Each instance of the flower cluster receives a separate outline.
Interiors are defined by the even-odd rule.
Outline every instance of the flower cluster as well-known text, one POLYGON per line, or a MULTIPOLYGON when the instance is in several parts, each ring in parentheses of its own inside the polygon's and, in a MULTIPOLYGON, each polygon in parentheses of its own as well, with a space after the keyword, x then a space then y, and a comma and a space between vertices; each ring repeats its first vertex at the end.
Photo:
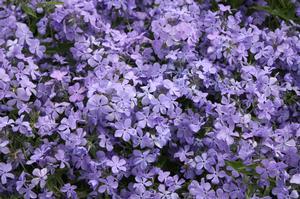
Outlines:
MULTIPOLYGON (((300 197, 300 26, 292 20, 288 20, 277 10, 268 10, 268 0, 246 0, 238 5, 219 0, 65 0, 60 2, 41 0, 0 0, 0 188, 0 197, 52 199, 50 198, 95 198, 162 199, 193 198, 200 199, 259 198, 270 199, 275 197, 280 199, 300 197)), ((300 3, 296 1, 282 1, 294 9, 295 20, 300 14, 300 3)))

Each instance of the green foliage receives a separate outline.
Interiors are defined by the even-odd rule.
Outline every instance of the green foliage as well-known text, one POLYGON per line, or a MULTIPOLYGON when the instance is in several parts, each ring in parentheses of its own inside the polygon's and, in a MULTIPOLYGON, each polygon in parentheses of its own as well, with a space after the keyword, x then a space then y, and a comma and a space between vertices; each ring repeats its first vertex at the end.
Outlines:
POLYGON ((181 104, 181 108, 184 110, 190 109, 194 110, 195 108, 194 102, 190 99, 185 96, 183 96, 175 100, 180 104, 181 104))
POLYGON ((57 45, 55 46, 44 45, 46 46, 46 52, 47 54, 64 53, 69 52, 70 48, 73 47, 73 43, 68 42, 65 42, 61 43, 57 43, 57 45))
POLYGON ((208 93, 207 98, 207 100, 211 101, 213 103, 221 103, 222 97, 222 95, 220 91, 214 91, 216 92, 212 92, 208 93))
MULTIPOLYGON (((232 7, 230 8, 236 9, 240 7, 245 1, 246 0, 223 0, 220 2, 219 3, 227 5, 229 5, 232 7)), ((212 0, 211 3, 211 7, 212 11, 216 11, 219 10, 218 5, 218 3, 214 0, 212 0)))
POLYGON ((90 153, 91 157, 96 158, 96 154, 99 149, 98 150, 99 146, 98 148, 99 141, 98 140, 98 135, 96 134, 91 134, 87 139, 87 143, 89 151, 89 155, 90 153))
POLYGON ((37 18, 36 12, 30 7, 25 3, 22 3, 21 6, 22 10, 29 16, 36 18, 37 18))
MULTIPOLYGON (((20 7, 27 17, 26 18, 28 26, 31 32, 36 36, 38 35, 36 23, 46 14, 48 14, 54 12, 55 8, 55 6, 59 5, 63 5, 63 2, 55 1, 47 1, 38 3, 36 6, 40 8, 43 8, 44 12, 39 14, 36 11, 30 4, 28 0, 9 0, 8 3, 10 3, 20 7)), ((46 32, 49 33, 53 30, 50 30, 46 32)))
POLYGON ((64 175, 66 174, 67 169, 65 168, 63 169, 56 169, 54 174, 48 176, 47 183, 46 182, 46 186, 50 191, 54 191, 53 192, 56 196, 60 196, 60 187, 64 185, 63 176, 64 175))
POLYGON ((266 6, 261 6, 257 5, 250 8, 257 11, 264 11, 270 14, 270 15, 265 22, 265 25, 272 29, 276 29, 280 25, 280 21, 277 20, 280 19, 285 20, 288 24, 291 20, 297 23, 300 23, 300 19, 296 16, 296 12, 295 5, 289 0, 267 0, 268 5, 266 6))
POLYGON ((204 138, 206 134, 213 130, 214 121, 212 117, 209 117, 207 121, 205 123, 197 133, 196 135, 198 139, 200 139, 204 138))
POLYGON ((213 0, 211 3, 211 10, 215 12, 216 10, 217 12, 219 8, 218 7, 218 3, 217 2, 213 0))
POLYGON ((265 188, 263 192, 263 196, 269 196, 273 193, 271 193, 273 188, 276 186, 276 181, 273 179, 269 178, 268 181, 269 179, 270 185, 265 188))
MULTIPOLYGON (((264 11, 270 14, 270 17, 267 17, 267 18, 264 25, 265 25, 272 29, 279 27, 280 23, 278 20, 279 19, 285 20, 287 22, 293 21, 297 23, 300 23, 300 19, 296 15, 296 11, 294 3, 291 2, 291 0, 266 0, 267 4, 266 6, 256 5, 248 8, 248 14, 250 14, 254 12, 255 11, 264 11)), ((238 9, 245 4, 245 0, 222 0, 220 3, 227 5, 229 5, 234 9, 238 9)), ((219 9, 217 4, 215 0, 211 0, 211 8, 213 11, 217 11, 219 9)))
POLYGON ((255 176, 259 175, 255 172, 255 169, 257 165, 258 164, 244 165, 245 164, 241 161, 240 160, 236 161, 226 161, 226 165, 231 167, 233 168, 240 173, 250 176, 255 176))
POLYGON ((51 1, 47 2, 42 2, 36 5, 39 7, 42 7, 46 13, 51 13, 55 10, 55 6, 57 5, 61 5, 65 4, 63 2, 55 1, 51 1))
POLYGON ((235 9, 240 7, 245 1, 246 0, 225 0, 223 1, 231 6, 231 8, 234 8, 235 9))
POLYGON ((168 149, 163 148, 161 154, 158 158, 156 166, 162 169, 162 170, 166 170, 170 171, 172 175, 175 175, 179 173, 180 169, 180 165, 177 160, 172 159, 171 160, 170 155, 167 150, 168 149))
POLYGON ((38 121, 39 115, 39 111, 32 111, 30 114, 30 126, 34 131, 35 129, 35 127, 34 126, 37 121, 38 121))
POLYGON ((226 161, 226 165, 231 167, 240 173, 243 174, 243 182, 249 186, 247 186, 246 195, 246 199, 248 199, 252 198, 254 194, 258 191, 258 186, 257 181, 259 177, 259 174, 256 173, 255 169, 258 165, 259 164, 254 164, 246 165, 240 160, 236 160, 238 161, 226 161))
POLYGON ((19 195, 10 195, 3 193, 5 194, 0 194, 0 199, 21 199, 24 198, 19 195))
POLYGON ((18 133, 9 132, 8 135, 8 137, 10 141, 10 148, 14 150, 15 152, 18 149, 23 149, 24 147, 24 145, 27 141, 27 143, 31 143, 32 146, 35 147, 39 146, 41 144, 41 140, 40 138, 36 136, 37 137, 27 137, 24 135, 17 132, 18 133))
POLYGON ((295 91, 289 91, 287 92, 286 92, 283 98, 285 104, 290 105, 292 105, 298 102, 300 102, 300 98, 296 93, 295 91))
MULTIPOLYGON (((296 20, 295 6, 293 4, 286 0, 276 0, 279 2, 277 3, 270 3, 269 6, 257 6, 251 7, 254 9, 267 12, 273 16, 278 17, 287 21, 292 20, 296 20), (284 3, 279 3, 281 2, 286 2, 284 3)), ((275 0, 270 0, 270 2, 273 2, 275 0)))

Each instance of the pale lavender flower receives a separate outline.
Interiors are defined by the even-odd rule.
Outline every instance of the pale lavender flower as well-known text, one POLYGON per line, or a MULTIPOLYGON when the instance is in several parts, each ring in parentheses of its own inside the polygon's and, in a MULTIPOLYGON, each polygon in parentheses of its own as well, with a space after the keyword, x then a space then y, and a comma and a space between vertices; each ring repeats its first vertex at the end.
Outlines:
POLYGON ((70 102, 82 101, 84 99, 84 95, 81 95, 85 92, 85 88, 79 86, 81 85, 78 83, 74 84, 76 85, 70 86, 68 89, 68 93, 69 91, 70 96, 69 98, 70 102))
POLYGON ((126 170, 126 166, 125 168, 126 162, 124 159, 119 159, 119 157, 117 156, 113 156, 111 160, 107 160, 106 165, 110 167, 111 167, 113 173, 115 174, 121 172, 119 171, 123 171, 125 172, 126 170))
POLYGON ((37 169, 34 169, 32 173, 34 177, 31 181, 31 182, 33 185, 37 185, 40 184, 40 187, 43 188, 45 187, 47 178, 47 168, 39 169, 35 168, 37 169))
POLYGON ((76 194, 75 189, 78 187, 74 185, 72 185, 69 183, 68 183, 66 184, 60 189, 62 193, 65 193, 67 197, 67 198, 71 198, 74 199, 78 198, 77 196, 77 192, 76 194))
POLYGON ((7 179, 10 178, 10 179, 14 179, 15 176, 11 173, 10 173, 12 170, 12 165, 9 163, 5 164, 7 163, 2 163, 1 161, 0 166, 0 170, 1 182, 2 184, 6 184, 7 183, 7 179))

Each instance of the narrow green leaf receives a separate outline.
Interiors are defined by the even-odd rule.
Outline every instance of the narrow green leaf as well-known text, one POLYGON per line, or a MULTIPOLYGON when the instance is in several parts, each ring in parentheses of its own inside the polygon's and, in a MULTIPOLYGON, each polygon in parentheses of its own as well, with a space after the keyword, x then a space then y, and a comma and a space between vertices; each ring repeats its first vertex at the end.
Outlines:
POLYGON ((251 183, 248 183, 248 185, 246 193, 246 199, 248 199, 252 198, 254 193, 255 193, 256 187, 256 185, 251 183))
POLYGON ((37 18, 36 12, 31 8, 25 4, 23 3, 21 6, 22 10, 29 16, 31 16, 35 18, 37 18))
POLYGON ((272 15, 275 16, 279 17, 287 21, 292 20, 294 20, 295 19, 293 15, 294 15, 292 10, 288 9, 273 9, 267 6, 253 6, 252 9, 256 10, 263 11, 267 12, 272 15))
POLYGON ((226 165, 231 167, 235 169, 237 171, 248 176, 254 176, 258 175, 255 170, 255 169, 257 165, 255 164, 248 165, 244 165, 242 161, 238 160, 239 161, 226 161, 226 165))
POLYGON ((240 170, 246 167, 244 165, 241 161, 228 161, 226 162, 228 166, 230 166, 236 170, 240 170))

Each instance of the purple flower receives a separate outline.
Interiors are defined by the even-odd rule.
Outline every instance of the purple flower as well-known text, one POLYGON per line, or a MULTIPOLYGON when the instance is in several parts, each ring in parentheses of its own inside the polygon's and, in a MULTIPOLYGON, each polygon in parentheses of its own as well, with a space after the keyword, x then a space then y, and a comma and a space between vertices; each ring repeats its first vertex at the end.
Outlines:
POLYGON ((142 191, 146 191, 146 187, 150 187, 153 183, 148 179, 144 177, 136 176, 135 179, 136 183, 133 186, 134 188, 140 190, 138 191, 144 190, 142 191))
POLYGON ((20 175, 17 182, 16 183, 16 190, 18 191, 25 185, 26 181, 26 178, 24 170, 20 175))
POLYGON ((243 187, 248 185, 240 184, 236 184, 232 182, 233 183, 225 183, 223 186, 223 190, 229 194, 230 194, 231 197, 238 198, 244 197, 244 195, 245 187, 243 187))
POLYGON ((1 131, 4 127, 9 126, 14 122, 11 118, 10 120, 8 116, 3 116, 5 117, 0 117, 0 129, 1 131))
POLYGON ((170 191, 167 189, 166 190, 166 186, 162 184, 160 184, 158 188, 159 192, 158 194, 157 194, 159 198, 171 198, 178 199, 179 197, 177 193, 170 191))
POLYGON ((99 146, 103 148, 106 148, 106 150, 111 151, 113 150, 113 146, 111 140, 110 142, 110 138, 108 138, 105 134, 101 134, 100 136, 99 134, 100 143, 99 141, 99 146))
POLYGON ((106 165, 110 167, 111 167, 113 173, 116 174, 120 172, 120 171, 124 171, 124 172, 126 171, 126 167, 123 165, 126 165, 126 161, 123 159, 119 159, 119 157, 117 156, 113 156, 111 160, 107 160, 106 165))
POLYGON ((166 181, 165 182, 165 183, 169 188, 170 191, 175 191, 181 188, 182 186, 185 182, 185 180, 183 179, 179 179, 178 175, 176 175, 172 177, 167 177, 166 181))
POLYGON ((153 194, 149 191, 145 191, 141 189, 135 189, 135 193, 132 193, 129 198, 130 199, 140 199, 147 198, 151 198, 151 197, 153 194))
POLYGON ((45 187, 47 178, 47 168, 39 169, 35 168, 37 169, 34 169, 32 173, 34 175, 32 176, 36 176, 31 180, 31 182, 33 185, 37 185, 40 184, 40 187, 43 188, 45 187))
POLYGON ((39 57, 41 58, 43 57, 43 53, 44 53, 46 49, 45 47, 40 45, 40 41, 37 39, 29 39, 28 38, 27 43, 29 46, 29 51, 34 54, 35 54, 39 57))
POLYGON ((142 152, 138 150, 135 150, 133 151, 134 159, 133 161, 134 165, 139 165, 141 169, 146 169, 147 165, 150 163, 154 162, 156 158, 155 155, 150 153, 150 150, 145 150, 147 151, 142 152))
POLYGON ((292 176, 290 180, 290 183, 295 184, 300 184, 300 174, 296 174, 292 176))
POLYGON ((20 133, 25 135, 29 137, 32 137, 33 136, 32 129, 30 126, 30 123, 26 121, 23 121, 23 120, 25 116, 26 115, 21 115, 20 118, 19 118, 14 122, 14 126, 12 128, 13 131, 16 132, 20 132, 20 133))
MULTIPOLYGON (((25 3, 13 1, 0 1, 0 158, 2 162, 0 166, 0 191, 2 195, 25 198, 154 198, 254 198, 299 198, 298 190, 300 167, 299 143, 300 131, 299 114, 300 78, 300 50, 299 25, 296 20, 286 21, 285 17, 274 17, 266 11, 251 9, 258 6, 269 9, 269 2, 249 0, 233 9, 229 2, 219 0, 213 1, 173 0, 146 0, 142 1, 128 0, 67 0, 58 2, 34 0, 25 3), (270 16, 277 22, 273 24, 268 23, 270 16), (250 183, 256 186, 253 192, 250 183)), ((299 15, 300 2, 292 0, 289 3, 299 15)))
POLYGON ((8 101, 8 104, 12 106, 16 104, 18 108, 21 108, 22 104, 24 107, 24 102, 25 102, 29 101, 30 97, 27 93, 25 89, 23 88, 17 88, 16 90, 16 94, 14 94, 14 99, 8 101))
POLYGON ((60 189, 62 193, 66 193, 67 197, 67 198, 71 198, 74 199, 78 198, 77 196, 77 192, 76 194, 75 189, 78 187, 74 185, 72 185, 69 183, 68 183, 66 184, 60 189))
POLYGON ((165 172, 161 170, 159 172, 158 178, 159 182, 164 182, 170 174, 170 172, 166 171, 168 172, 165 172))
POLYGON ((31 190, 34 188, 34 185, 30 184, 32 185, 27 186, 27 185, 21 188, 20 187, 19 193, 24 195, 24 198, 27 199, 32 199, 30 198, 34 199, 37 198, 37 194, 31 190))
POLYGON ((10 77, 9 76, 3 68, 0 68, 0 80, 1 80, 5 82, 6 82, 10 81, 10 77))
POLYGON ((9 163, 5 164, 7 163, 2 163, 1 161, 0 166, 0 170, 1 182, 2 184, 6 184, 7 182, 7 178, 9 178, 14 179, 14 175, 11 173, 9 172, 12 171, 12 165, 9 163))
POLYGON ((103 193, 107 191, 109 193, 111 193, 113 189, 119 188, 118 187, 118 183, 114 177, 112 176, 108 176, 108 177, 104 179, 102 177, 99 181, 105 184, 99 186, 98 191, 98 192, 103 193))
POLYGON ((40 198, 51 199, 53 198, 53 192, 51 191, 48 192, 47 190, 37 196, 40 198))
POLYGON ((9 142, 8 140, 4 140, 0 139, 0 153, 6 154, 10 153, 10 151, 8 147, 6 146, 10 143, 9 142))
POLYGON ((77 83, 74 85, 69 87, 68 90, 68 91, 71 96, 69 98, 70 102, 82 101, 84 98, 84 96, 82 95, 85 91, 85 88, 79 86, 81 85, 78 83, 77 83))
POLYGON ((39 117, 38 120, 38 121, 35 125, 35 126, 38 130, 39 134, 42 136, 48 135, 52 135, 52 134, 55 129, 55 128, 57 125, 55 122, 50 116, 47 115, 43 117, 39 117))
POLYGON ((65 153, 65 151, 60 149, 59 149, 55 155, 55 157, 60 163, 60 168, 65 168, 65 166, 70 167, 69 162, 68 163, 69 159, 65 153))
POLYGON ((196 169, 200 171, 204 168, 207 170, 211 170, 213 164, 215 164, 215 160, 211 157, 209 157, 207 153, 206 154, 205 152, 200 155, 202 156, 196 156, 195 159, 196 165, 196 169))
POLYGON ((68 73, 65 71, 55 70, 51 73, 50 77, 51 77, 59 81, 63 81, 63 80, 68 73))
POLYGON ((229 145, 233 144, 234 140, 233 136, 237 136, 238 135, 234 130, 232 127, 227 127, 219 123, 217 124, 216 125, 217 130, 218 128, 218 132, 216 137, 221 140, 223 140, 229 145))
POLYGON ((117 122, 115 125, 115 126, 117 130, 115 132, 115 137, 122 137, 124 141, 128 142, 130 139, 131 135, 135 135, 136 130, 132 128, 131 125, 131 120, 129 119, 125 119, 124 122, 117 122))
POLYGON ((178 159, 183 162, 187 159, 187 156, 191 156, 195 153, 193 151, 189 152, 190 148, 187 144, 185 147, 180 149, 177 153, 174 154, 174 157, 180 158, 178 159))
POLYGON ((213 65, 208 59, 205 59, 201 61, 200 60, 199 65, 203 67, 203 71, 206 73, 213 74, 215 74, 217 71, 215 67, 213 65))
POLYGON ((152 99, 151 103, 154 107, 153 108, 154 112, 165 114, 166 114, 167 109, 171 108, 172 106, 172 100, 165 95, 161 94, 160 94, 158 98, 159 99, 152 99))
POLYGON ((256 172, 261 175, 261 177, 266 179, 266 178, 270 177, 272 178, 276 177, 279 173, 278 163, 276 163, 276 162, 272 160, 270 161, 266 159, 261 161, 263 162, 262 163, 263 167, 260 166, 256 167, 256 172))
POLYGON ((136 118, 138 121, 138 127, 143 128, 145 128, 147 125, 149 128, 149 121, 150 113, 150 109, 151 108, 147 107, 141 112, 137 112, 136 114, 136 118))
POLYGON ((190 185, 189 186, 189 192, 197 199, 206 199, 213 198, 215 197, 215 193, 214 190, 211 190, 211 185, 208 183, 203 180, 205 179, 201 179, 201 183, 200 185, 198 181, 192 181, 190 185))
POLYGON ((219 178, 225 178, 223 177, 227 176, 225 172, 223 171, 219 171, 218 165, 215 170, 214 167, 211 168, 209 172, 211 173, 209 174, 207 174, 206 178, 212 181, 213 184, 219 184, 220 180, 219 182, 219 178))
POLYGON ((134 147, 139 146, 140 146, 142 150, 143 149, 146 147, 148 147, 152 148, 154 144, 153 141, 150 136, 149 132, 148 132, 144 134, 143 135, 143 131, 139 128, 137 128, 137 134, 132 137, 133 145, 134 147))
POLYGON ((106 113, 111 109, 109 105, 108 106, 108 101, 107 97, 106 97, 102 95, 94 95, 88 100, 87 104, 87 108, 90 110, 100 110, 102 112, 106 113))

